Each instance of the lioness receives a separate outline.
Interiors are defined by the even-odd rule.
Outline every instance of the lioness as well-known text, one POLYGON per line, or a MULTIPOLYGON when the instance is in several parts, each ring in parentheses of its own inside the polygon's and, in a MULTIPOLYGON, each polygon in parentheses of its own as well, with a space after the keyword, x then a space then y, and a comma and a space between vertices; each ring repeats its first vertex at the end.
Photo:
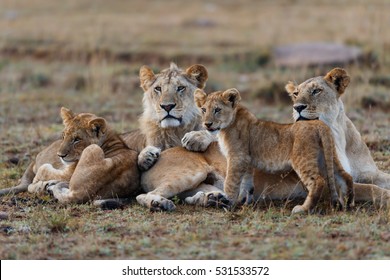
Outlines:
POLYGON ((139 172, 137 166, 137 153, 127 147, 119 135, 110 128, 104 119, 88 113, 75 114, 71 111, 63 107, 60 111, 64 126, 63 139, 55 142, 37 155, 34 167, 35 177, 32 184, 28 185, 28 191, 34 193, 44 191, 48 180, 54 180, 54 184, 49 187, 55 197, 62 203, 74 202, 79 203, 86 202, 94 199, 119 198, 129 197, 139 190, 139 172), (57 153, 57 157, 52 156, 57 153))
POLYGON ((293 102, 293 116, 295 121, 319 119, 325 123, 331 128, 334 138, 338 156, 345 170, 351 174, 355 182, 369 184, 373 184, 386 189, 390 189, 390 175, 379 170, 371 156, 369 149, 362 139, 360 134, 350 119, 346 116, 341 98, 350 82, 350 77, 344 69, 336 68, 329 72, 323 77, 317 77, 309 79, 299 85, 289 82, 286 86, 287 92, 291 95, 293 102))
POLYGON ((316 205, 325 186, 328 185, 331 194, 332 204, 336 205, 339 201, 344 206, 343 199, 339 200, 338 192, 347 198, 348 207, 353 201, 353 185, 352 178, 343 168, 337 157, 331 131, 322 121, 299 122, 292 124, 280 124, 272 122, 258 120, 252 113, 240 104, 241 96, 237 89, 229 89, 224 92, 220 91, 208 94, 200 90, 195 91, 195 99, 197 106, 201 109, 203 114, 202 121, 205 128, 209 131, 218 135, 218 140, 222 153, 227 157, 227 173, 224 185, 224 191, 233 202, 237 201, 241 183, 245 176, 249 182, 253 181, 252 174, 253 167, 271 172, 281 172, 293 168, 300 178, 308 193, 303 205, 297 205, 293 208, 292 213, 306 212, 312 210, 316 205))

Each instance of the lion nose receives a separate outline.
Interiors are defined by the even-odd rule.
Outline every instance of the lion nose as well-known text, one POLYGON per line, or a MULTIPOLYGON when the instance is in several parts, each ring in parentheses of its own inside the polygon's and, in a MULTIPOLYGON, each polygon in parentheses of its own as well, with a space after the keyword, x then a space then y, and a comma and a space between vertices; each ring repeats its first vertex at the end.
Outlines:
POLYGON ((60 158, 64 158, 68 155, 63 153, 62 153, 58 152, 57 154, 60 158))
POLYGON ((298 105, 293 107, 294 109, 295 110, 299 113, 302 111, 306 108, 307 108, 307 105, 298 105))
POLYGON ((212 122, 208 122, 203 124, 208 128, 210 128, 211 127, 213 123, 212 122))
POLYGON ((169 112, 177 105, 173 103, 170 104, 160 104, 160 107, 166 111, 167 112, 169 112))

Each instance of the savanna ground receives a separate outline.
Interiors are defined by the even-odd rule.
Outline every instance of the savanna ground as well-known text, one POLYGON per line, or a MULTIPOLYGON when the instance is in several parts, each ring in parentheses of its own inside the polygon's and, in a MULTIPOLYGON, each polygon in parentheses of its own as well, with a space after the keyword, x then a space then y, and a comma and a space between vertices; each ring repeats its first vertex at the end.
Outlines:
MULTIPOLYGON (((59 137, 62 127, 58 111, 63 105, 77 112, 89 111, 106 118, 119 132, 137 128, 137 117, 141 112, 142 91, 139 87, 138 70, 143 63, 161 71, 172 60, 184 68, 196 63, 203 63, 209 70, 208 90, 236 87, 243 92, 244 102, 261 118, 285 122, 291 121, 291 107, 283 86, 289 80, 300 82, 314 75, 324 74, 330 68, 279 68, 273 62, 272 47, 289 43, 308 42, 337 42, 361 47, 367 57, 364 61, 344 66, 353 78, 344 98, 347 112, 369 146, 380 169, 390 172, 390 140, 389 135, 390 77, 390 3, 384 0, 362 1, 347 0, 343 1, 302 0, 270 1, 115 1, 70 0, 66 1, 33 0, 26 1, 1 0, 0 8, 0 188, 15 185, 30 161, 43 147, 59 137)), ((175 213, 152 213, 133 203, 121 210, 103 211, 88 205, 59 205, 46 196, 35 197, 29 193, 0 198, 0 211, 8 214, 0 222, 0 259, 248 259, 390 259, 390 225, 388 213, 373 208, 369 205, 360 205, 348 213, 325 211, 314 215, 291 217, 289 213, 294 204, 285 202, 255 208, 248 207, 232 212, 179 205, 175 213)))

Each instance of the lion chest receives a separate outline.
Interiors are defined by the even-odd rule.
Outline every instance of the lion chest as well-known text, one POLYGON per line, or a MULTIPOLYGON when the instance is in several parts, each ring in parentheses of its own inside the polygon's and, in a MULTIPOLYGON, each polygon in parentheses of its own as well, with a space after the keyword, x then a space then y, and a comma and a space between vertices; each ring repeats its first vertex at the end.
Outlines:
POLYGON ((228 147, 227 143, 225 139, 221 133, 218 133, 217 137, 219 146, 221 152, 225 157, 226 159, 228 155, 228 147))

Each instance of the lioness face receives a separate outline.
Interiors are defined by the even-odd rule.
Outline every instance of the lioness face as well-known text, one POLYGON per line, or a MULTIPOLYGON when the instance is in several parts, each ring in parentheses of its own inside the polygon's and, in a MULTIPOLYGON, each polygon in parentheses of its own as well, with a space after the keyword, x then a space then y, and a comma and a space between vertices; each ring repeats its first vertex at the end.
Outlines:
POLYGON ((91 144, 97 144, 101 146, 101 142, 106 130, 106 121, 102 118, 96 117, 95 115, 86 113, 74 114, 68 109, 62 107, 61 114, 65 128, 63 132, 63 139, 58 152, 57 153, 63 163, 68 164, 79 160, 84 149, 91 144))
POLYGON ((195 92, 195 101, 197 105, 200 109, 202 113, 202 123, 205 129, 212 133, 218 133, 222 129, 226 128, 233 122, 235 115, 235 110, 241 98, 239 92, 235 89, 229 89, 224 92, 220 91, 212 93, 208 95, 200 89, 195 92))
POLYGON ((204 88, 208 76, 206 68, 201 65, 193 65, 184 72, 172 63, 169 69, 166 69, 155 75, 151 69, 145 66, 141 67, 140 74, 141 86, 145 92, 143 101, 145 113, 150 115, 150 117, 158 123, 160 127, 165 128, 183 126, 187 125, 199 114, 194 105, 194 91, 198 88, 204 88))
POLYGON ((339 68, 335 68, 329 72, 326 76, 322 77, 322 76, 309 79, 299 85, 290 82, 285 86, 293 101, 293 116, 295 121, 306 120, 320 119, 324 121, 331 119, 336 118, 338 113, 341 108, 339 108, 339 98, 344 92, 349 83, 350 79, 345 70, 339 68))

